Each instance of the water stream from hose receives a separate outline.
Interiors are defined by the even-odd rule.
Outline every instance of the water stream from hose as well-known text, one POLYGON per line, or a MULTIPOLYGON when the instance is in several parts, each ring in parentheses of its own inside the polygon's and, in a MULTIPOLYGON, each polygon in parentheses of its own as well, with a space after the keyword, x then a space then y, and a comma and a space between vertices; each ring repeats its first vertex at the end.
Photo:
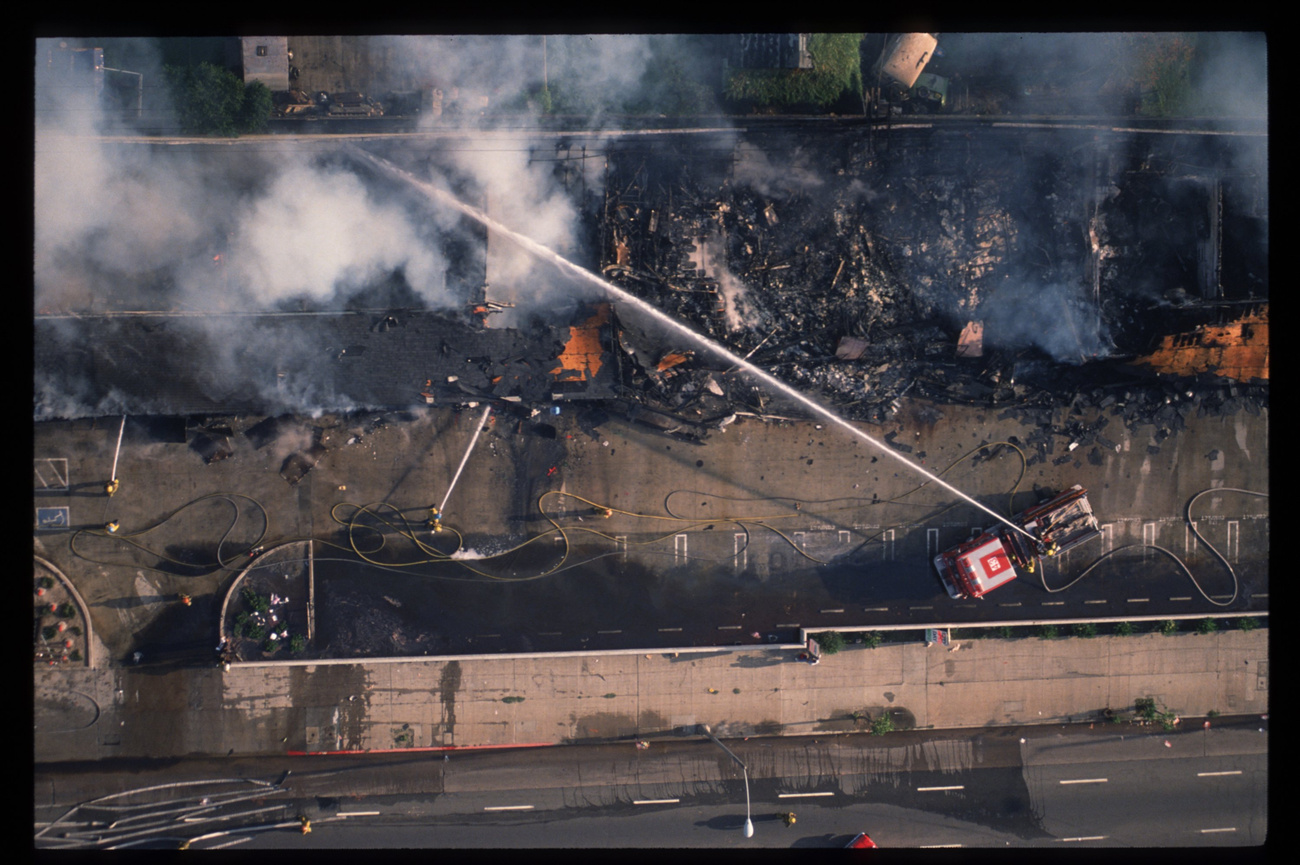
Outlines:
POLYGON ((721 345, 693 330, 652 305, 561 256, 553 250, 507 227, 443 189, 420 179, 390 162, 354 145, 343 145, 347 151, 365 160, 386 174, 417 189, 433 200, 458 211, 513 242, 540 259, 632 307, 683 336, 706 351, 722 357, 772 389, 871 445, 882 454, 897 461, 1030 539, 1035 539, 1033 535, 878 440, 862 431, 834 412, 721 345))

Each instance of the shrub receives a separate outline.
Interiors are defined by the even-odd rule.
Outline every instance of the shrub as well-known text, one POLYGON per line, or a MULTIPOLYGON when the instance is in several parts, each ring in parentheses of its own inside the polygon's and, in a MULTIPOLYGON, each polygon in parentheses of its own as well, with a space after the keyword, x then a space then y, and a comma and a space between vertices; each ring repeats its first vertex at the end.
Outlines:
POLYGON ((1239 630, 1247 632, 1252 631, 1258 627, 1258 621, 1252 617, 1243 617, 1237 620, 1237 626, 1239 630))
POLYGON ((270 611, 270 602, 269 597, 260 595, 249 587, 245 587, 242 592, 242 596, 245 601, 255 612, 265 613, 270 611))
POLYGON ((273 640, 268 637, 267 639, 263 641, 261 647, 263 651, 269 654, 274 654, 279 651, 281 641, 277 639, 273 640))
POLYGON ((294 634, 288 641, 289 651, 294 654, 300 654, 306 649, 307 645, 306 638, 301 634, 294 634))
POLYGON ((82 655, 80 651, 74 648, 70 653, 69 658, 74 661, 82 661, 82 655))
POLYGON ((54 580, 48 576, 43 576, 38 579, 38 586, 44 589, 51 589, 54 585, 54 580))
POLYGON ((1090 638, 1095 636, 1097 632, 1096 626, 1092 623, 1078 623, 1073 626, 1073 632, 1076 636, 1084 638, 1090 638))
POLYGON ((883 641, 883 636, 880 632, 872 631, 863 635, 863 640, 866 646, 873 649, 881 645, 883 641))
POLYGON ((892 718, 886 710, 871 723, 871 734, 881 736, 895 729, 892 718))
POLYGON ((1056 639, 1059 632, 1057 626, 1048 624, 1041 627, 1039 631, 1039 635, 1040 639, 1047 640, 1056 639))
POLYGON ((1165 636, 1169 636, 1175 634, 1178 629, 1178 623, 1174 620, 1165 620, 1157 625, 1157 630, 1165 636))
POLYGON ((62 618, 73 618, 76 614, 76 607, 70 602, 65 602, 57 609, 57 615, 62 618))
POLYGON ((843 649, 846 643, 843 635, 836 631, 828 631, 814 635, 813 639, 818 643, 824 655, 832 655, 843 649))
POLYGON ((1004 625, 997 628, 997 635, 1002 638, 1009 639, 1014 636, 1014 629, 1008 625, 1004 625))
POLYGON ((1197 630, 1199 634, 1209 634, 1218 631, 1218 624, 1215 619, 1208 617, 1198 622, 1197 630))
POLYGON ((1114 629, 1114 634, 1121 636, 1130 636, 1134 634, 1135 630, 1132 624, 1128 622, 1120 622, 1115 624, 1114 629))

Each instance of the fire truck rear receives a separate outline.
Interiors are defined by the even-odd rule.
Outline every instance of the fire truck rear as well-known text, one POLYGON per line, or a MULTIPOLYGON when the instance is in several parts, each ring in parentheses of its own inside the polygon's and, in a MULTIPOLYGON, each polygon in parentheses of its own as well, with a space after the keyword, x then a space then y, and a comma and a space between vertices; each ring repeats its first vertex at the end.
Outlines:
POLYGON ((1087 498, 1086 488, 1076 485, 1056 496, 1024 511, 1011 519, 1025 534, 1006 527, 992 529, 936 556, 934 563, 946 590, 953 599, 978 598, 1016 578, 1020 569, 1032 574, 1042 558, 1056 556, 1084 543, 1100 534, 1100 529, 1087 498))

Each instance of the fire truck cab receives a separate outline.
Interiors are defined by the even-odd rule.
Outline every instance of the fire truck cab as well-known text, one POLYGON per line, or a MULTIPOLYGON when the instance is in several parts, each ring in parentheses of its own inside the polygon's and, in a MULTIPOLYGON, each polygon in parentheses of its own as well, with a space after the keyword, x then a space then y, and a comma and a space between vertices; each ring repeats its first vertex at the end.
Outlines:
POLYGON ((948 594, 954 599, 978 598, 1016 578, 1018 568, 1033 573, 1040 559, 1061 554, 1099 535, 1100 528, 1088 502, 1086 488, 1076 485, 1053 498, 1027 509, 1011 519, 1026 535, 1005 527, 989 530, 936 556, 933 562, 948 594))

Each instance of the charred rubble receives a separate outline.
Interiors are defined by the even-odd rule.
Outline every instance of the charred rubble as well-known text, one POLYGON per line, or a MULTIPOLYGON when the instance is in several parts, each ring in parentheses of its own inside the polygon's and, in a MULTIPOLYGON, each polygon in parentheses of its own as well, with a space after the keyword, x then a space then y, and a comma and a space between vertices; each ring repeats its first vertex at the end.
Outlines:
MULTIPOLYGON (((601 242, 603 276, 853 419, 882 424, 895 416, 905 395, 935 402, 986 406, 1040 425, 1039 439, 1028 443, 1038 459, 1064 461, 1115 445, 1105 434, 1112 418, 1133 429, 1150 423, 1157 441, 1177 433, 1191 416, 1266 408, 1267 378, 1240 381, 1214 374, 1170 375, 1126 364, 1163 336, 1233 314, 1234 304, 1267 299, 1267 264, 1258 197, 1263 178, 1231 169, 1230 154, 1188 153, 1182 141, 1157 148, 1081 134, 1068 139, 982 132, 977 136, 944 130, 874 142, 863 132, 811 137, 769 134, 759 141, 681 143, 681 147, 616 149, 611 155, 601 242), (1233 243, 1232 222, 1245 223, 1254 240, 1233 243), (1065 404, 1070 422, 1051 428, 1052 409, 1065 404), (1256 278, 1226 282, 1225 274, 1241 272, 1256 278)), ((695 357, 670 344, 657 355, 625 343, 619 354, 629 362, 623 395, 647 412, 662 412, 710 427, 742 413, 776 413, 762 393, 711 358, 695 357)))

